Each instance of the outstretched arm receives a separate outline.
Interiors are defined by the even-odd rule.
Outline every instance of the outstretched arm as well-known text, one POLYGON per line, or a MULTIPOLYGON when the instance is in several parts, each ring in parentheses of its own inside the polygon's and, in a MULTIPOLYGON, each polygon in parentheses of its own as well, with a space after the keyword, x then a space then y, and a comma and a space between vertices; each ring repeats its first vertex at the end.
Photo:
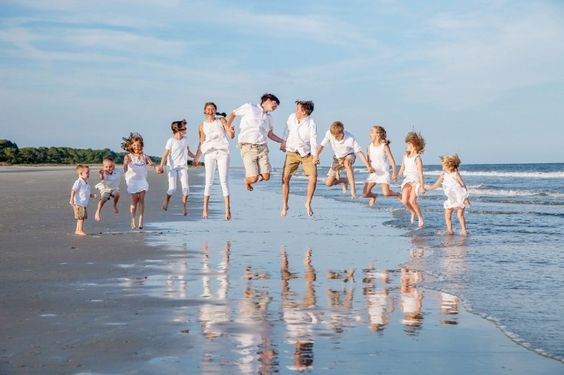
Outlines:
POLYGON ((391 164, 392 170, 392 181, 396 181, 397 179, 397 170, 396 163, 390 148, 389 145, 386 145, 385 147, 385 151, 387 158, 391 164))
POLYGON ((233 122, 236 117, 236 116, 235 112, 231 112, 227 118, 227 126, 231 127, 233 122))
POLYGON ((370 164, 367 158, 361 149, 358 153, 361 158, 365 164, 369 173, 373 173, 374 171, 374 170, 370 164))
POLYGON ((428 191, 434 190, 439 187, 442 183, 444 179, 444 175, 442 173, 432 185, 427 185, 425 186, 425 190, 430 190, 428 191))
POLYGON ((415 161, 416 163, 417 170, 419 179, 419 193, 421 194, 425 192, 424 182, 423 169, 423 165, 420 157, 417 157, 415 161))
POLYGON ((235 129, 233 125, 229 123, 228 122, 225 118, 221 118, 220 121, 222 124, 227 135, 230 139, 233 139, 235 134, 235 129))

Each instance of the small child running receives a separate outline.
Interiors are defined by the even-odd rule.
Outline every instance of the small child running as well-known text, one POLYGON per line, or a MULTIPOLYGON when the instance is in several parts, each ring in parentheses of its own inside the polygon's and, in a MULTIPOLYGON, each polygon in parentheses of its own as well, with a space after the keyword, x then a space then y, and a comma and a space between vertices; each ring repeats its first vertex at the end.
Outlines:
POLYGON ((417 197, 424 193, 423 163, 420 154, 424 151, 425 145, 425 141, 420 133, 413 132, 409 132, 405 138, 406 148, 399 174, 405 176, 401 186, 401 199, 402 203, 409 211, 411 215, 411 224, 415 219, 416 215, 418 219, 418 228, 425 226, 421 209, 417 202, 417 197))
POLYGON ((69 203, 73 208, 74 217, 76 221, 75 235, 84 236, 88 235, 84 231, 84 222, 87 218, 87 207, 90 198, 96 198, 96 195, 91 193, 91 188, 88 180, 90 172, 89 170, 89 166, 80 164, 76 166, 77 179, 73 185, 70 194, 69 203))
POLYGON ((99 173, 100 182, 95 187, 100 191, 100 199, 97 205, 95 216, 96 221, 101 221, 101 211, 106 202, 113 198, 113 211, 117 214, 120 212, 117 205, 120 198, 119 188, 124 169, 116 169, 114 160, 111 158, 107 158, 103 160, 103 166, 99 173))
POLYGON ((459 172, 458 168, 461 163, 460 159, 457 154, 440 156, 443 172, 433 184, 425 187, 428 190, 433 190, 442 184, 443 191, 447 198, 443 204, 445 221, 448 234, 453 234, 452 219, 452 215, 455 208, 457 211, 457 215, 461 228, 461 235, 467 235, 467 230, 464 215, 465 208, 470 206, 469 199, 469 194, 465 184, 459 172))
POLYGON ((389 146, 390 142, 387 138, 386 130, 382 126, 376 125, 371 128, 370 134, 371 142, 368 146, 367 153, 367 159, 375 172, 369 174, 363 188, 363 197, 369 198, 369 206, 372 207, 376 203, 377 194, 371 192, 378 182, 381 186, 383 196, 392 196, 399 197, 400 194, 390 190, 390 182, 397 179, 396 163, 389 146), (392 170, 392 175, 390 179, 390 165, 392 170))
POLYGON ((327 176, 325 182, 326 186, 333 186, 338 184, 342 184, 343 192, 346 192, 348 182, 351 191, 351 195, 353 199, 357 198, 353 165, 356 159, 355 154, 359 154, 366 166, 369 173, 374 172, 362 150, 355 138, 350 132, 345 131, 343 123, 339 121, 335 121, 331 125, 320 145, 318 146, 317 157, 319 157, 325 146, 330 143, 334 152, 333 162, 327 176), (340 172, 343 168, 346 172, 348 178, 340 178, 340 172))

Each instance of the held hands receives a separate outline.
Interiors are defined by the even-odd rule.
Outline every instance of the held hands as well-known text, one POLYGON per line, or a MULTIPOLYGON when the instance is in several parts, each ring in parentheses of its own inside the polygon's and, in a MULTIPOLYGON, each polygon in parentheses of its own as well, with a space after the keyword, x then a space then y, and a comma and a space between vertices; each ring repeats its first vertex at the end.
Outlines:
POLYGON ((155 170, 157 174, 162 174, 164 171, 164 169, 162 165, 157 165, 156 167, 155 165, 155 170))
POLYGON ((391 179, 393 182, 397 181, 398 176, 396 175, 398 174, 392 174, 391 179))
POLYGON ((313 162, 315 165, 319 165, 320 164, 320 160, 318 156, 314 156, 313 158, 313 162))
POLYGON ((282 152, 286 152, 286 142, 284 141, 280 143, 280 149, 282 152))
POLYGON ((369 172, 370 174, 375 172, 375 171, 372 167, 371 165, 367 165, 368 174, 369 172))

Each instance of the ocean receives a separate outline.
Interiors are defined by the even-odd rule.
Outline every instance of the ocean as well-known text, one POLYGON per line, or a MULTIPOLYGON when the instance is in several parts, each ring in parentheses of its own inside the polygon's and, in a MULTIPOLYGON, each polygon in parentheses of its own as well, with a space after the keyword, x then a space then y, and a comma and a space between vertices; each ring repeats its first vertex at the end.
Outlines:
MULTIPOLYGON (((411 242, 409 267, 422 272, 425 278, 422 287, 458 296, 467 310, 493 322, 508 336, 517 343, 545 356, 564 361, 564 223, 564 163, 541 164, 499 164, 461 165, 460 172, 469 190, 471 205, 465 212, 469 236, 446 235, 442 203, 445 198, 440 188, 419 198, 425 221, 425 228, 418 230, 409 221, 409 217, 397 199, 379 196, 374 210, 388 213, 384 225, 401 229, 411 242)), ((343 194, 338 186, 329 189, 322 184, 327 168, 320 168, 317 195, 358 205, 367 205, 367 199, 351 200, 349 194, 343 194)), ((432 184, 442 171, 440 165, 424 165, 425 184, 432 184)), ((292 179, 292 193, 303 195, 307 180, 300 175, 292 179)), ((357 191, 361 193, 366 174, 364 169, 356 169, 357 191)), ((455 213, 452 221, 456 234, 459 227, 455 213)), ((269 184, 267 189, 278 190, 280 185, 269 184)), ((392 190, 399 191, 399 184, 392 184, 392 190)), ((381 193, 378 185, 373 192, 381 193)))

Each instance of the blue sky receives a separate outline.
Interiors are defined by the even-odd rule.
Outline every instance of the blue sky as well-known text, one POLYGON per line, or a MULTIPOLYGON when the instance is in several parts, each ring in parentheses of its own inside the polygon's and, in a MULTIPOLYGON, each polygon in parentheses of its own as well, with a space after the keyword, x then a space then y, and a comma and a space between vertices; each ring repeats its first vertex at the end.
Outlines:
MULTIPOLYGON (((436 165, 439 154, 458 153, 464 163, 531 162, 564 162, 564 1, 395 1, 391 0, 307 1, 221 1, 139 0, 85 1, 63 0, 0 0, 0 137, 14 141, 20 146, 63 146, 119 149, 121 138, 134 130, 144 135, 147 153, 159 156, 170 133, 170 121, 188 118, 192 148, 197 147, 196 128, 201 119, 204 101, 216 101, 220 110, 228 112, 246 102, 257 102, 263 92, 273 92, 283 101, 273 116, 279 134, 297 99, 312 99, 316 106, 313 116, 318 125, 319 139, 333 120, 340 120, 366 146, 370 127, 376 123, 386 127, 396 159, 401 159, 404 134, 413 129, 421 132, 428 142, 423 161, 436 165)), ((283 157, 272 142, 271 152, 274 165, 281 166, 283 157)), ((233 148, 233 164, 241 165, 237 149, 233 148)), ((328 165, 330 153, 326 152, 322 162, 328 165)))

